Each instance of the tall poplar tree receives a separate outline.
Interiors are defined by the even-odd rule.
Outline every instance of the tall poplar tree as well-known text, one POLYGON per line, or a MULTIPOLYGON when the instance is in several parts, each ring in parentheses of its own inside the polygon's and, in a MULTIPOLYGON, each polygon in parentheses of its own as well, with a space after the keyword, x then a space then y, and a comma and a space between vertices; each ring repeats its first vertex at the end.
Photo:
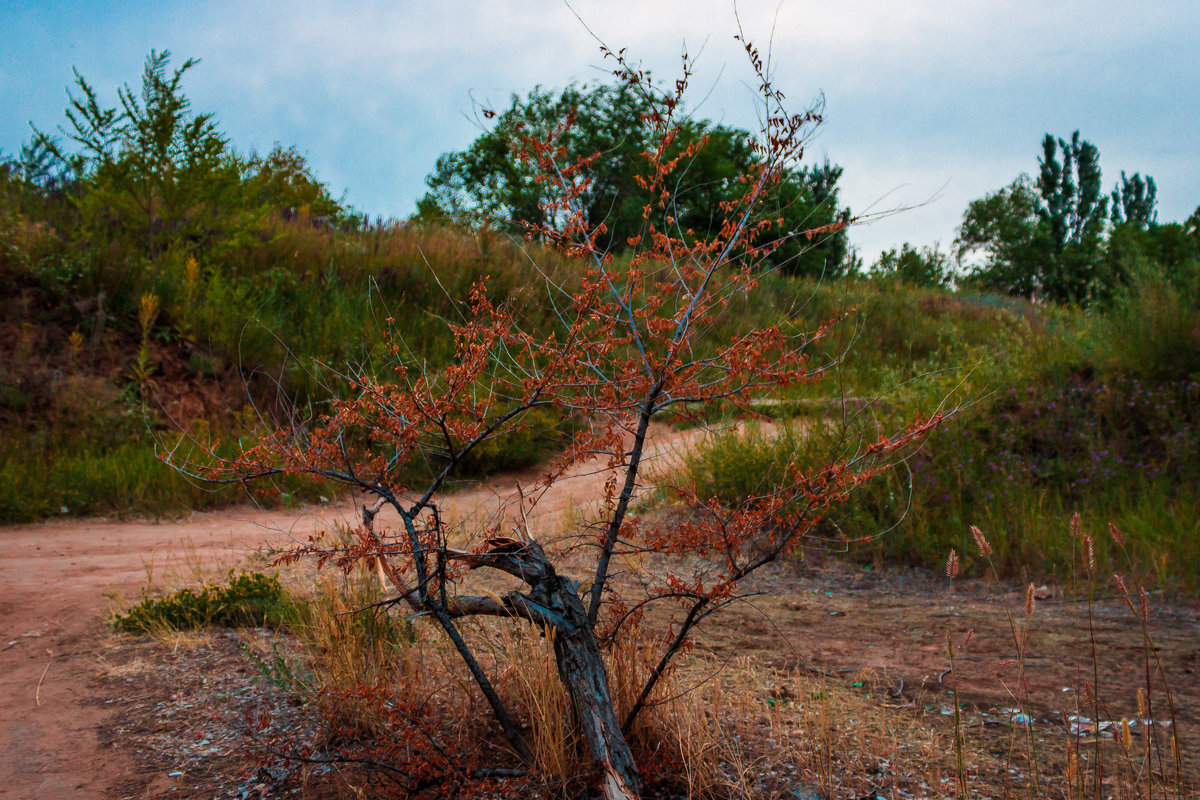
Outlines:
POLYGON ((1152 224, 1155 189, 1153 179, 1125 178, 1110 197, 1102 191, 1098 148, 1074 132, 1069 141, 1045 134, 1036 182, 1023 175, 1008 187, 969 204, 955 242, 959 258, 980 252, 985 259, 969 268, 971 277, 986 287, 1018 295, 1064 303, 1084 303, 1110 294, 1123 278, 1106 255, 1110 198, 1114 205, 1112 221, 1115 225, 1128 220, 1143 228, 1152 224))

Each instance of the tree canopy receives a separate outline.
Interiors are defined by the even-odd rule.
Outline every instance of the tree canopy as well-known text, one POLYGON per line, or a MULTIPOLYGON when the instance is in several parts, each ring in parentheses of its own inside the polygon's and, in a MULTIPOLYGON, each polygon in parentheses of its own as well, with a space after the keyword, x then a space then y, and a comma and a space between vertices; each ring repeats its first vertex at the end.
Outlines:
MULTIPOLYGON (((657 143, 653 139, 654 95, 624 84, 572 85, 558 92, 537 87, 523 98, 514 94, 507 109, 495 116, 495 123, 465 150, 443 154, 426 180, 429 190, 418 204, 418 217, 479 221, 502 225, 547 225, 547 209, 561 196, 562 187, 537 175, 533 160, 522 150, 521 137, 544 136, 559 127, 556 140, 564 153, 585 158, 573 179, 584 185, 581 198, 589 230, 604 229, 597 242, 607 251, 623 253, 647 226, 638 178, 657 143)), ((724 207, 741 196, 745 176, 762 162, 747 130, 684 117, 662 155, 672 159, 686 155, 687 162, 673 177, 671 206, 653 223, 691 241, 714 235, 725 218, 724 207)), ((850 219, 849 209, 840 208, 837 183, 843 169, 826 161, 821 165, 790 166, 764 207, 781 222, 772 235, 779 237, 769 264, 789 274, 839 276, 853 265, 843 225, 850 219), (809 238, 795 232, 822 228, 827 231, 809 238)))
POLYGON ((1175 232, 1157 224, 1155 179, 1122 172, 1120 181, 1108 196, 1103 193, 1099 149, 1075 131, 1069 140, 1045 135, 1036 182, 1022 174, 1011 185, 970 203, 959 228, 955 244, 960 261, 969 254, 982 254, 984 260, 968 269, 973 280, 986 287, 1030 298, 1083 304, 1110 296, 1126 279, 1132 251, 1141 255, 1180 250, 1175 232))

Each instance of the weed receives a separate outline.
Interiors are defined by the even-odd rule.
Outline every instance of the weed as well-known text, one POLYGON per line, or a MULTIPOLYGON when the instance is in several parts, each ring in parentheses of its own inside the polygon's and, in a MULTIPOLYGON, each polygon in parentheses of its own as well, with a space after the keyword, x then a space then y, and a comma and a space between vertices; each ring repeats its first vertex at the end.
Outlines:
POLYGON ((225 585, 207 584, 198 592, 186 587, 160 598, 146 597, 126 613, 116 615, 111 623, 123 632, 152 634, 167 631, 193 630, 216 625, 230 627, 279 624, 292 613, 288 598, 277 577, 258 572, 236 574, 231 570, 225 585))
MULTIPOLYGON (((1005 608, 1016 651, 1016 679, 1009 689, 1013 704, 1004 770, 1005 797, 1015 795, 1016 755, 1025 765, 1026 789, 1034 799, 1048 796, 1052 785, 1063 786, 1067 797, 1192 798, 1196 787, 1188 785, 1171 681, 1150 631, 1148 593, 1143 585, 1130 592, 1122 575, 1113 572, 1111 585, 1125 603, 1141 633, 1144 684, 1136 690, 1136 709, 1119 710, 1120 698, 1107 696, 1105 689, 1127 689, 1102 680, 1127 653, 1105 651, 1099 639, 1094 604, 1099 588, 1095 538, 1085 529, 1079 513, 1071 516, 1069 540, 1075 548, 1072 578, 1084 581, 1074 592, 1086 605, 1088 642, 1082 643, 1086 661, 1075 690, 1076 712, 1061 719, 1067 733, 1058 752, 1036 731, 1032 713, 1020 712, 1037 702, 1024 675, 1036 602, 1033 585, 1026 590, 1023 614, 1005 608), (1142 753, 1136 753, 1132 737, 1135 728, 1143 741, 1142 753), (1156 699, 1159 704, 1160 715, 1154 712, 1156 699)), ((998 580, 991 543, 977 527, 970 529, 980 557, 998 580)), ((1128 558, 1124 534, 1110 522, 1108 529, 1113 546, 1128 558)), ((959 719, 961 708, 955 691, 955 736, 963 735, 959 719)), ((960 779, 958 791, 963 797, 968 791, 968 785, 960 779)))

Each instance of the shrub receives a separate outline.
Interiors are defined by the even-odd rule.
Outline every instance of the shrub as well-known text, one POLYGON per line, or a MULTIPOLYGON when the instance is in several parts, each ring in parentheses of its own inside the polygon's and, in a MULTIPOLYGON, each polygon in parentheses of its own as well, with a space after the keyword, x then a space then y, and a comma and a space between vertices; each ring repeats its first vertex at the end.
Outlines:
POLYGON ((1112 371, 1133 375, 1145 380, 1158 381, 1200 380, 1200 260, 1192 259, 1171 271, 1159 264, 1142 260, 1132 272, 1129 283, 1118 292, 1108 310, 1093 317, 1087 329, 1090 358, 1112 371))
POLYGON ((771 492, 794 461, 811 464, 823 464, 829 457, 830 436, 821 432, 820 422, 810 428, 793 424, 783 425, 778 432, 772 433, 760 425, 752 424, 741 430, 729 430, 715 436, 685 457, 684 470, 700 496, 716 498, 729 507, 736 506, 771 492))
POLYGON ((114 628, 129 633, 149 633, 178 630, 191 630, 215 625, 231 627, 277 624, 291 612, 288 597, 277 577, 258 572, 235 574, 231 569, 226 585, 207 584, 198 592, 186 587, 162 598, 146 598, 123 615, 118 614, 113 621, 114 628))

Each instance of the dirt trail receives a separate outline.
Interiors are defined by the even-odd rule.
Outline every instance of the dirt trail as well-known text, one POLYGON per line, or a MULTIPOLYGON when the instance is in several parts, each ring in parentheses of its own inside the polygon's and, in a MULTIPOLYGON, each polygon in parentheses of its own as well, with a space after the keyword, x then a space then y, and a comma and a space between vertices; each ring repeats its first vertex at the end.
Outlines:
MULTIPOLYGON (((111 646, 103 625, 112 591, 135 597, 151 571, 161 580, 172 562, 230 564, 266 547, 281 547, 340 522, 356 524, 358 499, 326 506, 264 511, 244 507, 194 515, 180 522, 69 520, 0 529, 0 798, 97 798, 166 796, 172 781, 162 770, 140 775, 132 748, 110 746, 115 709, 136 699, 113 694, 120 681, 100 681, 102 658, 111 646)), ((976 639, 966 657, 960 695, 969 707, 1011 706, 1013 650, 1004 608, 1022 604, 1017 588, 976 583, 952 588, 928 572, 896 570, 873 572, 829 562, 799 569, 783 564, 758 574, 750 587, 765 594, 701 630, 698 645, 719 656, 748 656, 779 667, 813 664, 861 685, 919 713, 923 705, 944 714, 947 630, 961 642, 972 629, 976 639)), ((1027 681, 1045 701, 1028 708, 1054 723, 1078 701, 1067 689, 1086 677, 1091 630, 1107 656, 1103 682, 1114 702, 1113 715, 1133 715, 1135 691, 1141 682, 1140 633, 1118 602, 1099 603, 1092 623, 1081 608, 1056 596, 1040 604, 1027 681)), ((1200 639, 1200 612, 1194 604, 1165 604, 1150 620, 1168 674, 1173 676, 1177 710, 1188 731, 1200 720, 1200 639)), ((543 497, 529 520, 533 534, 545 542, 561 532, 563 520, 588 515, 610 474, 591 465, 577 469, 543 497)), ((474 529, 512 511, 517 482, 527 487, 540 477, 532 471, 493 479, 444 499, 440 506, 447 521, 474 529)), ((655 430, 648 453, 652 465, 667 464, 703 433, 655 430)), ((1200 769, 1200 752, 1186 756, 1192 769, 1200 769)))
MULTIPOLYGON (((109 602, 105 594, 116 592, 135 597, 152 571, 160 575, 173 562, 231 563, 265 547, 280 547, 341 522, 357 523, 357 501, 348 500, 334 505, 265 511, 243 507, 193 515, 182 521, 84 519, 0 528, 0 798, 101 798, 129 796, 130 776, 136 768, 128 754, 102 746, 102 732, 110 714, 95 686, 95 673, 109 602)), ((591 464, 577 469, 544 496, 530 522, 536 532, 573 506, 584 506, 598 498, 608 473, 591 464)), ((533 471, 495 479, 449 497, 442 507, 452 519, 491 519, 513 495, 518 481, 527 486, 540 476, 533 471)), ((654 431, 648 453, 651 464, 664 463, 700 432, 654 431)))

